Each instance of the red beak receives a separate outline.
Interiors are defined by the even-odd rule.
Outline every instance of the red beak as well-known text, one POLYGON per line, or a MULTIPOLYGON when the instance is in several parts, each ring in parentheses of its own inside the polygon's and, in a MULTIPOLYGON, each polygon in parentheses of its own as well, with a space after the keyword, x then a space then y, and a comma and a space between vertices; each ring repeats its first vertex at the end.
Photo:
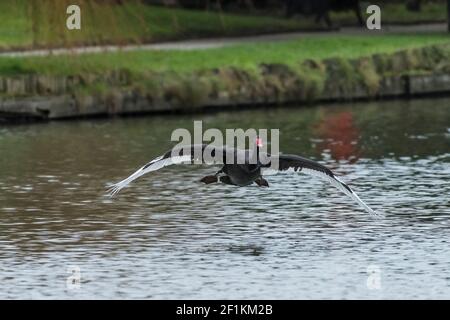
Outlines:
POLYGON ((259 136, 256 140, 256 143, 257 147, 263 147, 263 142, 261 138, 260 140, 259 136))

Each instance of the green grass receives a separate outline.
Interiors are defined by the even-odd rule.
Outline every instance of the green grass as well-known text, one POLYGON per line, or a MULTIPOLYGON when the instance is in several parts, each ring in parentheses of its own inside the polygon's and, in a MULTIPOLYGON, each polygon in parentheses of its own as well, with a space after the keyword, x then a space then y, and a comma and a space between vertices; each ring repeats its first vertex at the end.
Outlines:
POLYGON ((65 26, 65 13, 66 5, 63 0, 59 1, 43 0, 36 7, 37 11, 32 15, 26 0, 1 0, 0 5, 0 49, 5 49, 19 47, 52 47, 88 44, 92 45, 113 43, 118 44, 152 42, 212 36, 226 36, 248 34, 290 31, 314 27, 309 21, 283 19, 275 17, 226 14, 218 12, 175 9, 144 5, 134 0, 127 0, 124 5, 101 5, 99 1, 85 0, 71 1, 75 3, 79 3, 81 8, 82 26, 81 30, 68 31, 65 26), (33 33, 33 26, 31 16, 37 17, 36 29, 33 33))
POLYGON ((65 75, 94 73, 98 74, 114 70, 123 69, 129 70, 133 74, 138 74, 152 72, 174 72, 179 74, 211 69, 227 66, 232 66, 249 70, 255 68, 262 63, 281 63, 292 65, 307 59, 324 59, 332 57, 353 58, 370 55, 376 53, 388 53, 408 48, 413 48, 436 44, 450 43, 450 37, 446 34, 425 34, 421 35, 383 35, 367 37, 361 36, 347 36, 311 37, 293 41, 241 45, 216 49, 185 51, 140 51, 42 57, 12 58, 0 57, 0 75, 31 73, 65 75))
MULTIPOLYGON (((0 0, 0 50, 16 48, 74 46, 86 44, 92 45, 113 43, 118 44, 153 42, 190 38, 224 36, 232 36, 248 34, 292 31, 319 28, 313 18, 297 17, 290 19, 275 16, 226 14, 218 12, 213 12, 176 9, 170 9, 162 7, 142 5, 133 0, 127 0, 123 6, 111 5, 102 5, 100 1, 86 0, 40 0, 34 15, 30 9, 30 0, 0 0), (65 9, 68 3, 75 3, 80 4, 82 12, 82 31, 68 31, 65 27, 65 9), (32 23, 32 16, 37 18, 36 24, 32 23)), ((406 11, 404 4, 388 4, 382 5, 382 23, 410 23, 428 21, 445 21, 446 10, 444 1, 442 1, 438 3, 426 3, 420 13, 406 11)), ((337 24, 354 24, 356 20, 354 12, 332 13, 333 21, 337 24)))
POLYGON ((0 2, 0 48, 8 48, 18 46, 32 46, 32 41, 31 24, 30 24, 27 13, 26 2, 22 0, 4 0, 0 2))
MULTIPOLYGON (((409 24, 431 22, 441 22, 446 21, 447 18, 445 1, 423 3, 421 12, 414 12, 406 10, 404 3, 380 3, 377 1, 373 1, 369 4, 377 4, 381 7, 382 24, 409 24)), ((333 20, 342 24, 355 24, 357 21, 355 14, 352 12, 332 12, 331 17, 333 20)), ((363 18, 368 16, 365 12, 365 8, 362 8, 363 18)))
POLYGON ((388 4, 382 7, 382 14, 384 23, 402 23, 419 22, 442 21, 446 21, 447 17, 447 13, 445 1, 442 1, 438 3, 424 3, 421 11, 417 12, 405 11, 403 4, 399 5, 392 4, 388 4))

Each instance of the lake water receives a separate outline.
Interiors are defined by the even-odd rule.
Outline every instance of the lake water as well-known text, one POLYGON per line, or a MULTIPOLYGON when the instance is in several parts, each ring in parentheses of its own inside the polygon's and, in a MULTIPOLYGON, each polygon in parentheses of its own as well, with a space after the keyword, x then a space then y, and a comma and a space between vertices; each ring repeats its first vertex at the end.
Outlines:
POLYGON ((396 101, 298 108, 280 108, 186 116, 155 116, 107 120, 86 120, 0 127, 0 298, 64 299, 69 298, 222 299, 308 299, 450 298, 450 99, 396 101), (241 188, 222 185, 206 186, 198 182, 203 176, 215 172, 213 167, 173 166, 143 177, 112 200, 104 195, 106 186, 126 177, 140 166, 172 147, 170 136, 174 128, 193 128, 193 120, 204 120, 204 128, 281 128, 281 151, 309 157, 329 166, 343 177, 374 210, 387 213, 384 219, 376 220, 366 214, 350 199, 329 185, 301 174, 269 176, 271 188, 261 189, 256 186, 241 188), (75 269, 74 277, 81 276, 79 289, 67 279, 75 269))

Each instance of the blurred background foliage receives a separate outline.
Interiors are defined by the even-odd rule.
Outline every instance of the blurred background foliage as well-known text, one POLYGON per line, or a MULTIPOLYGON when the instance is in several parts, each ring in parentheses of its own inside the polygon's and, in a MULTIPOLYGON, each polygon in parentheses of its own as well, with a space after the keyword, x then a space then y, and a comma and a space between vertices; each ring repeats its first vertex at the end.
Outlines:
MULTIPOLYGON (((144 43, 193 38, 230 36, 318 29, 327 27, 316 22, 313 15, 295 15, 289 19, 285 17, 284 1, 219 0, 57 0, 1 0, 0 5, 0 50, 6 50, 26 48, 38 48, 65 47, 85 45, 144 43), (71 4, 78 4, 82 11, 82 30, 70 31, 65 28, 67 16, 66 9, 71 4)), ((446 0, 424 0, 394 1, 370 1, 381 6, 383 24, 410 24, 430 22, 442 22, 446 20, 446 0)), ((356 15, 351 10, 331 11, 331 17, 335 26, 357 25, 356 15)), ((369 3, 360 0, 362 14, 369 3)))

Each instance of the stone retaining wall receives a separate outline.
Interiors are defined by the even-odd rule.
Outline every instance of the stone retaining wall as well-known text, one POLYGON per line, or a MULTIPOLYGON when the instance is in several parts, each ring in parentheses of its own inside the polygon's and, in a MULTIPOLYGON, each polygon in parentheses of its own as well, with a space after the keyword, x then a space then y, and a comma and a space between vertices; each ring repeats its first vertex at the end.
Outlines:
POLYGON ((11 119, 31 118, 36 119, 57 119, 106 115, 116 115, 158 112, 181 112, 200 111, 206 107, 221 107, 255 105, 296 103, 301 105, 318 101, 346 101, 358 99, 375 99, 391 97, 408 97, 427 94, 450 93, 450 45, 441 45, 400 51, 392 54, 376 54, 372 56, 355 59, 334 58, 321 61, 307 60, 296 65, 270 64, 262 64, 255 70, 243 70, 231 67, 227 67, 190 74, 156 73, 148 73, 136 76, 125 70, 121 70, 102 75, 91 75, 51 76, 27 74, 10 77, 0 77, 0 117, 11 119))

